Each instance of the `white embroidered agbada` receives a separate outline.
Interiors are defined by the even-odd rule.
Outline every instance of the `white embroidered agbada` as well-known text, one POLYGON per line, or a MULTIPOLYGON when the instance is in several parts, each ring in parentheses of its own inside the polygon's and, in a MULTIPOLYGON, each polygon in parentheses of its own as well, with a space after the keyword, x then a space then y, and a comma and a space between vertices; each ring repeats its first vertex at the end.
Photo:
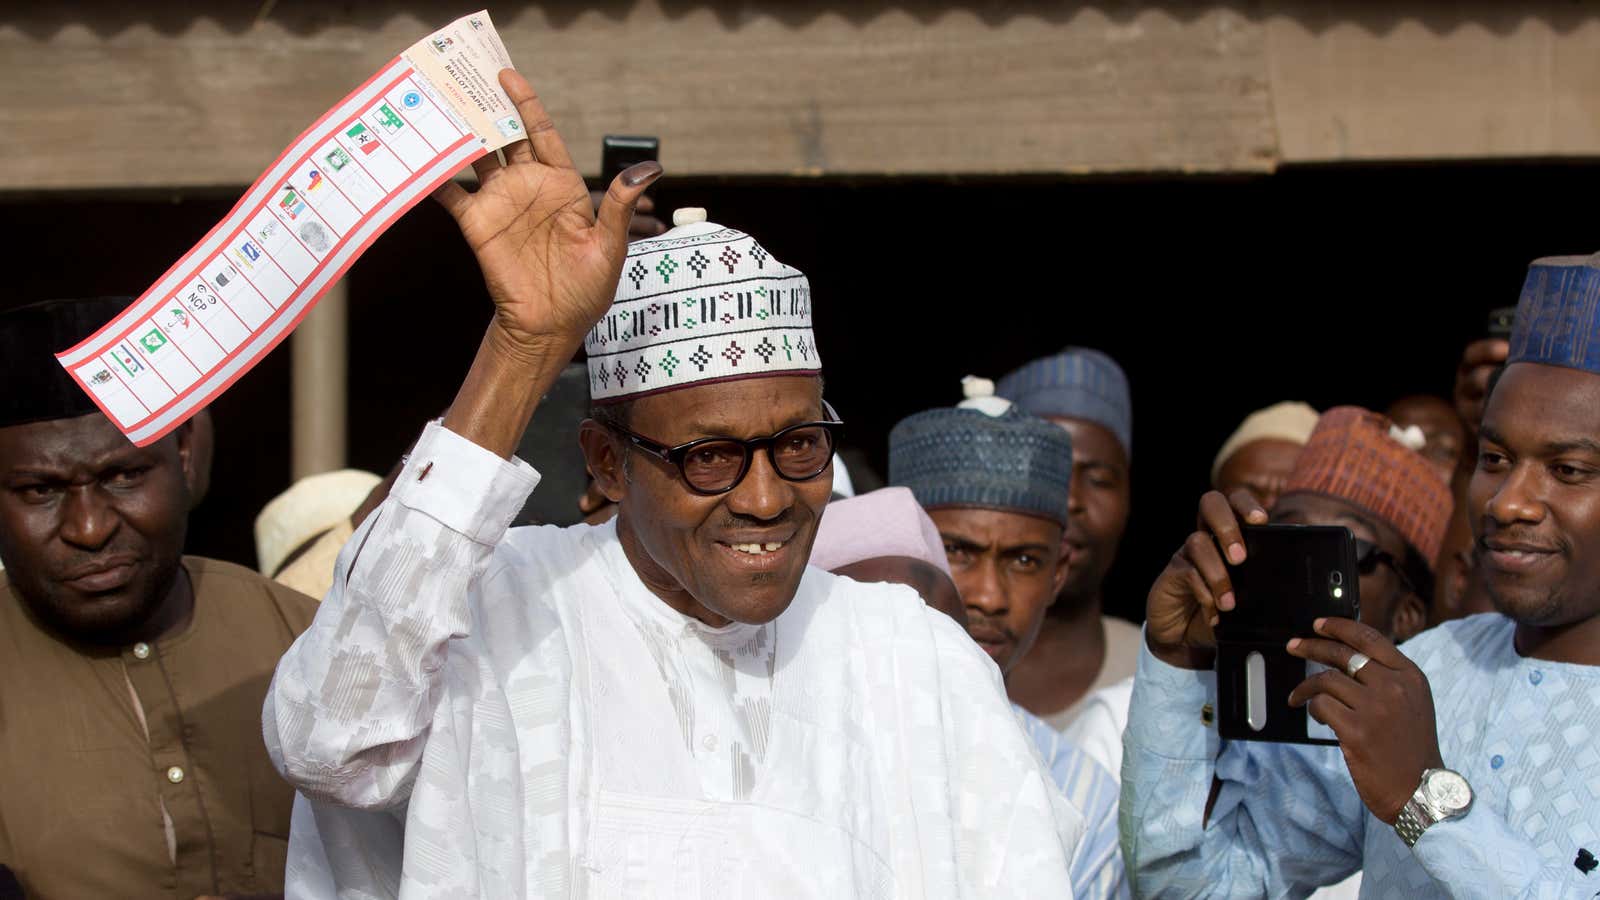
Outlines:
POLYGON ((266 741, 276 766, 314 802, 299 809, 289 868, 288 896, 442 898, 479 897, 817 897, 1071 897, 1069 863, 1083 831, 1082 817, 1057 792, 1010 710, 996 667, 959 628, 904 586, 862 584, 808 568, 792 605, 772 623, 712 629, 671 609, 644 588, 625 557, 613 526, 506 530, 538 477, 524 462, 503 460, 437 425, 429 425, 388 501, 344 549, 334 589, 278 668, 264 711, 266 741))

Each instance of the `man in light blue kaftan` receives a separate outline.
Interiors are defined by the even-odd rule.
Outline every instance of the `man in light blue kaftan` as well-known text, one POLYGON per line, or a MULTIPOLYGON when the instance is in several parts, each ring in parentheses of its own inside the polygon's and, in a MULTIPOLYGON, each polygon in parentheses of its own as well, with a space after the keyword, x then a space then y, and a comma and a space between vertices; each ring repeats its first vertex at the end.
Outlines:
POLYGON ((1600 287, 1600 257, 1536 260, 1522 292, 1510 358, 1484 409, 1479 457, 1468 498, 1483 583, 1498 612, 1447 623, 1396 647, 1371 627, 1340 619, 1321 620, 1316 637, 1291 642, 1290 653, 1331 667, 1301 684, 1290 698, 1340 737, 1342 756, 1304 753, 1299 747, 1220 741, 1208 715, 1216 700, 1209 621, 1234 606, 1222 555, 1237 563, 1245 554, 1238 523, 1266 521, 1259 506, 1210 494, 1202 502, 1202 526, 1153 587, 1125 745, 1122 816, 1124 854, 1140 896, 1299 896, 1362 868, 1364 897, 1589 898, 1600 892, 1600 613, 1600 342, 1592 341, 1600 322, 1592 297, 1600 287))

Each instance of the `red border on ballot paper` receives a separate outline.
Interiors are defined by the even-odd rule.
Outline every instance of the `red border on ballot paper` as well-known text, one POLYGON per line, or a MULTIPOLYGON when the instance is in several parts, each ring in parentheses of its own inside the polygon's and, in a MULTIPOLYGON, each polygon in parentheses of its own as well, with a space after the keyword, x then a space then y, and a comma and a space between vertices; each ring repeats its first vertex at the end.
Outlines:
MULTIPOLYGON (((292 150, 324 125, 336 110, 340 109, 386 74, 392 73, 397 65, 405 64, 404 71, 395 73, 393 79, 379 93, 380 98, 415 74, 415 69, 401 57, 397 57, 330 108, 290 143, 278 157, 244 193, 229 213, 220 220, 182 257, 130 305, 129 309, 142 303, 154 294, 156 287, 194 260, 202 246, 209 241, 246 206, 246 201, 290 155, 292 150)), ((327 291, 392 223, 419 202, 424 194, 430 193, 459 170, 453 168, 430 184, 414 198, 400 206, 376 231, 352 251, 348 246, 329 254, 300 283, 314 280, 321 275, 331 256, 343 255, 348 256, 328 284, 314 294, 293 321, 267 344, 245 358, 247 362, 221 385, 204 396, 198 405, 207 404, 230 386, 293 331, 327 291)), ((121 430, 129 433, 190 399, 216 368, 241 358, 237 356, 226 356, 220 365, 206 372, 192 385, 163 404, 121 430)), ((76 369, 100 356, 96 354, 75 364, 68 373, 111 420, 120 421, 78 375, 76 369)), ((119 316, 76 345, 57 354, 58 359, 99 341, 111 330, 119 316)), ((292 295, 258 329, 251 329, 247 343, 278 322, 285 309, 297 299, 292 295)), ((434 161, 457 151, 475 139, 476 135, 469 131, 435 155, 434 161)), ((426 166, 419 169, 392 191, 385 195, 385 202, 396 193, 407 191, 426 170, 426 166)), ((141 447, 160 439, 182 423, 182 419, 135 443, 141 447)), ((355 232, 371 223, 375 210, 385 204, 380 202, 375 209, 358 219, 346 233, 355 232)), ((201 265, 195 267, 197 273, 227 250, 225 246, 210 254, 201 265)), ((124 335, 107 342, 108 346, 131 335, 139 327, 136 320, 124 335)), ((462 162, 463 166, 485 155, 486 151, 480 151, 462 162)), ((360 118, 362 113, 358 109, 340 127, 360 118)), ((240 224, 234 237, 247 226, 240 224)))
MULTIPOLYGON (((204 244, 245 205, 245 201, 290 154, 291 150, 325 122, 333 113, 370 86, 398 63, 406 62, 403 56, 396 56, 360 85, 349 92, 285 146, 284 150, 265 168, 260 176, 243 192, 233 208, 223 217, 177 261, 152 283, 150 287, 129 305, 128 310, 141 303, 153 293, 155 288, 191 259, 204 244)), ((59 358, 69 355, 94 342, 112 326, 120 314, 87 338, 68 348, 55 354, 59 358)), ((409 77, 413 68, 399 78, 409 77)))
MULTIPOLYGON (((453 169, 435 179, 414 199, 404 204, 384 222, 383 226, 367 238, 335 273, 335 277, 309 301, 292 322, 267 344, 249 358, 248 363, 200 400, 199 407, 208 404, 253 368, 257 361, 268 353, 292 333, 298 325, 315 307, 317 302, 382 233, 397 219, 412 208, 425 196, 453 177, 459 170, 453 169)), ((185 392, 125 430, 125 434, 169 409, 180 400, 193 394, 207 379, 203 377, 185 392)), ((176 421, 147 437, 133 442, 138 446, 146 446, 163 438, 185 422, 185 418, 176 421)), ((90 398, 114 423, 117 419, 94 392, 85 390, 90 398)), ((487 151, 481 151, 462 163, 466 165, 487 154, 487 151)), ((475 138, 475 134, 467 133, 452 148, 475 138)), ((81 382, 75 372, 68 372, 77 381, 81 382)), ((262 327, 267 327, 273 321, 269 319, 262 327)), ((307 280, 316 276, 316 269, 307 280)), ((413 181, 421 172, 413 174, 413 181)))

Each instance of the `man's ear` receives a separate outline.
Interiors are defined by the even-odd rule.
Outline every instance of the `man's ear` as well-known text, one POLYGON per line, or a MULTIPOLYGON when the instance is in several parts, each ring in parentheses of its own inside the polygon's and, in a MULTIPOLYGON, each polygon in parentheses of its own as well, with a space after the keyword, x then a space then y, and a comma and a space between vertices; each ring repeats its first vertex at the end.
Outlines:
POLYGON ((586 419, 580 424, 579 441, 588 469, 600 491, 613 503, 618 503, 625 497, 627 484, 623 464, 623 449, 615 435, 608 429, 592 419, 586 419))
POLYGON ((1069 574, 1069 561, 1070 557, 1063 545, 1058 552, 1058 556, 1052 582, 1052 591, 1050 604, 1053 605, 1063 589, 1069 574))
POLYGON ((1400 600, 1392 616, 1390 628, 1395 643, 1399 644, 1419 633, 1427 627, 1427 608, 1420 598, 1413 593, 1407 592, 1400 600))
POLYGON ((172 433, 176 443, 180 467, 187 494, 191 499, 197 495, 201 487, 198 471, 193 421, 189 420, 178 426, 172 433))

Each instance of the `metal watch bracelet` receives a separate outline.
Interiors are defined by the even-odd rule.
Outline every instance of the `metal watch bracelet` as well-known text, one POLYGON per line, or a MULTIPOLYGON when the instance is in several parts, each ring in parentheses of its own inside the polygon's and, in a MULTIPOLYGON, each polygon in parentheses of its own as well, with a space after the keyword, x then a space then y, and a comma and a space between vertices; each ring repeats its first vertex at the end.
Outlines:
POLYGON ((1419 801, 1414 797, 1404 805, 1393 825, 1396 832, 1408 848, 1414 847, 1415 843, 1434 821, 1419 801))

